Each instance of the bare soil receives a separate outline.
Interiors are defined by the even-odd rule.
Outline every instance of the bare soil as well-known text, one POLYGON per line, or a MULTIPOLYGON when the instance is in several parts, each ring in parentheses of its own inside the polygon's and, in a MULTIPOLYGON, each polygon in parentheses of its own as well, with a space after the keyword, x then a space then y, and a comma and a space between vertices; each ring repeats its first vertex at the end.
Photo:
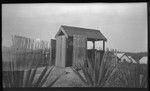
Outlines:
MULTIPOLYGON (((49 76, 46 83, 45 82, 44 87, 47 87, 50 83, 51 82, 58 76, 63 72, 67 72, 68 73, 62 76, 61 77, 61 78, 57 80, 57 82, 51 87, 84 87, 85 85, 83 83, 78 77, 72 70, 70 67, 63 68, 61 67, 56 67, 56 65, 52 72, 49 76)), ((37 78, 41 72, 42 71, 44 67, 42 67, 38 69, 37 74, 37 78)))

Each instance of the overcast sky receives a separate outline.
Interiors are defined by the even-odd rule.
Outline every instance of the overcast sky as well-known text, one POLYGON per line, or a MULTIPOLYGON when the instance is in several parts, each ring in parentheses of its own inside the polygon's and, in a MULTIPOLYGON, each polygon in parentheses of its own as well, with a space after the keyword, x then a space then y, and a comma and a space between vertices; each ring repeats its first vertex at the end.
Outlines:
POLYGON ((86 28, 95 29, 99 29, 107 39, 108 40, 106 43, 106 47, 113 48, 122 51, 136 52, 147 51, 147 4, 145 3, 122 3, 124 4, 119 3, 115 4, 116 3, 90 3, 86 4, 3 4, 2 7, 2 45, 7 46, 11 45, 11 35, 19 35, 31 38, 41 38, 39 39, 48 41, 55 36, 61 25, 67 25, 86 28))

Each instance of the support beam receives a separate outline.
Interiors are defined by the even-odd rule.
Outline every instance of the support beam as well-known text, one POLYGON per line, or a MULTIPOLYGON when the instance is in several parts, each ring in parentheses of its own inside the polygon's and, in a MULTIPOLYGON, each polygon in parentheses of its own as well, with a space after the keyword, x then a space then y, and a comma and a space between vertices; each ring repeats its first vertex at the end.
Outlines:
POLYGON ((103 51, 105 51, 105 41, 103 41, 103 51))
POLYGON ((91 41, 93 42, 93 49, 95 49, 95 41, 91 41))
POLYGON ((93 60, 95 60, 95 41, 93 39, 92 43, 93 41, 93 45, 92 56, 93 60))

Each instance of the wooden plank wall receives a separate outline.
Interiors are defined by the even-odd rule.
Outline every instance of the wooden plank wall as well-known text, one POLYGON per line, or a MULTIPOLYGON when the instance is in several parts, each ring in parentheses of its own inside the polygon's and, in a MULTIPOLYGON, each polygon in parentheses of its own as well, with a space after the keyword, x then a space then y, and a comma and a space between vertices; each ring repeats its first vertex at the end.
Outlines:
POLYGON ((56 40, 56 59, 55 66, 60 66, 60 61, 59 63, 60 59, 60 50, 61 46, 60 48, 61 44, 61 37, 57 37, 56 40))
POLYGON ((85 36, 79 35, 73 35, 73 66, 79 66, 79 64, 83 65, 85 58, 86 60, 86 56, 87 42, 87 38, 85 36))
POLYGON ((66 37, 64 36, 62 36, 62 54, 61 52, 62 56, 61 54, 62 58, 62 67, 65 67, 66 65, 66 37))

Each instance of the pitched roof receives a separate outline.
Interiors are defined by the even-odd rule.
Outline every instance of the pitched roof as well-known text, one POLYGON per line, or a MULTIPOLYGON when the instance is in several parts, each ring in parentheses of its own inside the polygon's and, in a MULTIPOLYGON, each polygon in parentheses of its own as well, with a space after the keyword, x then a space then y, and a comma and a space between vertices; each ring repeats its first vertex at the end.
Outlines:
POLYGON ((127 56, 132 60, 133 63, 137 63, 131 56, 127 56))
POLYGON ((115 55, 119 58, 120 58, 126 53, 118 53, 115 55))
MULTIPOLYGON (((69 26, 63 25, 60 27, 60 31, 65 32, 64 34, 66 34, 71 37, 74 35, 84 35, 88 38, 102 40, 107 41, 107 40, 104 35, 99 31, 101 30, 89 29, 79 27, 69 26)), ((60 32, 58 32, 55 37, 57 37, 58 36, 60 32)))
POLYGON ((147 64, 147 55, 146 57, 142 57, 139 61, 140 64, 147 64))
POLYGON ((120 60, 122 62, 126 61, 127 62, 131 62, 132 60, 124 53, 117 53, 117 56, 120 60))

